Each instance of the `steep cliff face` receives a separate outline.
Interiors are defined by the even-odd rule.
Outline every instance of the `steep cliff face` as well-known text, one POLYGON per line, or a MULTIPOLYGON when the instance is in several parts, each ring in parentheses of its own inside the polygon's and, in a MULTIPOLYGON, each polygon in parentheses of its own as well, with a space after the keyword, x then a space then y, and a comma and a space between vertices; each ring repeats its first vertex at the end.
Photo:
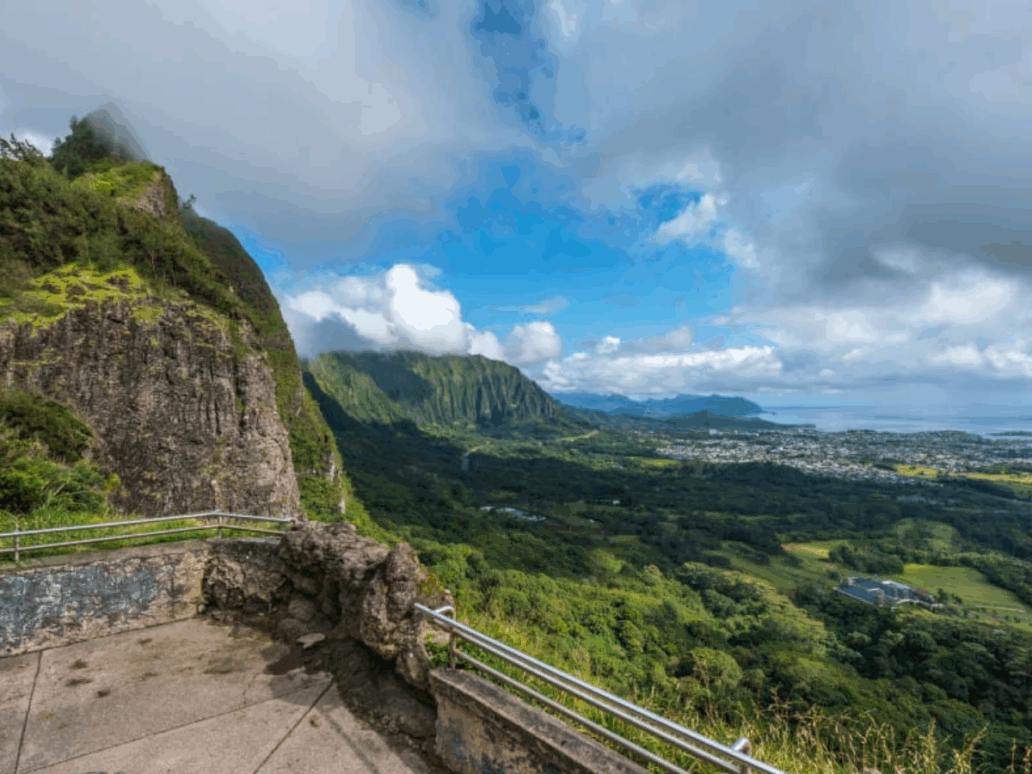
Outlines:
POLYGON ((0 323, 0 376, 4 388, 37 392, 71 405, 93 430, 94 442, 89 454, 102 470, 117 473, 122 484, 113 494, 113 505, 122 511, 151 516, 214 509, 287 517, 301 516, 298 487, 293 471, 289 435, 276 410, 276 384, 267 353, 254 346, 256 336, 248 323, 235 324, 184 296, 154 297, 136 273, 129 269, 103 274, 76 267, 67 267, 35 279, 30 294, 44 299, 52 316, 23 314, 0 323))
MULTIPOLYGON (((61 175, 42 157, 0 158, 0 390, 40 395, 66 404, 89 425, 93 436, 86 454, 106 474, 116 473, 121 483, 110 499, 118 511, 150 516, 216 508, 261 514, 339 519, 347 506, 351 489, 332 435, 302 381, 300 365, 277 304, 258 267, 231 233, 181 207, 174 185, 161 166, 104 158, 93 161, 72 181, 61 175)), ((356 501, 357 518, 365 513, 356 501)))

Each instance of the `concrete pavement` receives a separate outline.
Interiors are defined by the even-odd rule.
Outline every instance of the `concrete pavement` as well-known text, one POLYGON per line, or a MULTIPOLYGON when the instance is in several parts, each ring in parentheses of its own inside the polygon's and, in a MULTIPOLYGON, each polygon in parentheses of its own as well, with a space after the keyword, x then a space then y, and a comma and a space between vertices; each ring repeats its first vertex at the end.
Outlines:
POLYGON ((412 751, 391 743, 345 707, 329 673, 292 668, 291 648, 248 626, 216 624, 204 618, 193 618, 0 660, 0 774, 153 774, 169 772, 204 772, 208 774, 284 774, 288 772, 362 774, 439 774, 440 770, 412 751))

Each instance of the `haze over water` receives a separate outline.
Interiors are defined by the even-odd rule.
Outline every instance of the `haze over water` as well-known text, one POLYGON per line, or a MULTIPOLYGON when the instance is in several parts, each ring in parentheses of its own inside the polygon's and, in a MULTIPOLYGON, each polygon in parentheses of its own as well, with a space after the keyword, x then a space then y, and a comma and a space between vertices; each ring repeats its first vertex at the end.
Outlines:
POLYGON ((1002 406, 973 404, 966 406, 874 406, 864 405, 771 407, 757 417, 780 424, 813 424, 818 431, 831 432, 865 429, 883 432, 908 433, 948 430, 962 431, 990 437, 992 433, 1023 431, 1032 432, 1032 406, 1002 406))

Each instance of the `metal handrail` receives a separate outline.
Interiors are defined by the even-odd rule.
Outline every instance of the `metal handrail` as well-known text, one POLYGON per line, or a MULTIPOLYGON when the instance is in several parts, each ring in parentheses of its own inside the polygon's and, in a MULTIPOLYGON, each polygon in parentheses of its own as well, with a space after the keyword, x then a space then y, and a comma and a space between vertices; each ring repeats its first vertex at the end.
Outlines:
POLYGON ((21 552, 111 541, 208 530, 214 527, 217 531, 217 535, 220 539, 224 529, 228 529, 266 534, 282 534, 282 530, 273 530, 242 526, 225 523, 226 519, 237 521, 257 521, 289 524, 295 521, 291 518, 270 517, 230 513, 217 510, 207 512, 94 524, 84 524, 0 533, 0 540, 13 537, 13 548, 0 548, 0 554, 13 553, 15 562, 19 561, 21 552), (25 536, 61 533, 91 529, 117 528, 134 525, 159 523, 189 519, 207 519, 213 517, 217 518, 217 524, 137 533, 123 533, 110 536, 69 541, 44 543, 28 546, 20 545, 20 539, 25 536))
POLYGON ((719 743, 540 661, 455 620, 455 610, 450 606, 433 610, 417 602, 414 607, 437 625, 449 630, 449 664, 454 669, 457 657, 615 743, 648 760, 671 774, 686 774, 683 769, 544 696, 518 681, 506 676, 456 648, 456 638, 460 638, 561 690, 685 752, 730 774, 747 774, 752 770, 766 774, 786 774, 777 768, 751 757, 751 744, 747 738, 740 738, 730 746, 719 743), (444 612, 451 612, 452 618, 445 617, 444 612))

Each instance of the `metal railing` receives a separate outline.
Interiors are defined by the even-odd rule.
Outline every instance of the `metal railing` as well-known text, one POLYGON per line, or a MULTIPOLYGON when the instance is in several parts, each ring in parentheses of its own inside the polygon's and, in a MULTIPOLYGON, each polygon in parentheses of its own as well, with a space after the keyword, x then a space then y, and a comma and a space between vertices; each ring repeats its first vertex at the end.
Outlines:
POLYGON ((568 674, 487 636, 455 620, 455 610, 450 605, 434 610, 416 602, 415 608, 435 624, 449 632, 449 665, 455 669, 457 659, 461 659, 490 676, 587 728, 591 731, 654 764, 670 774, 688 774, 685 770, 644 748, 494 669, 475 658, 457 649, 456 640, 461 639, 472 644, 556 688, 579 699, 600 710, 700 760, 731 774, 749 774, 754 771, 764 774, 786 774, 780 770, 751 757, 751 744, 747 738, 740 738, 730 746, 726 746, 568 674), (452 617, 444 616, 449 611, 452 617))
POLYGON ((291 524, 294 519, 226 513, 217 510, 200 513, 93 524, 74 525, 0 533, 0 541, 13 537, 13 547, 0 548, 0 554, 14 553, 14 562, 19 561, 21 552, 41 550, 77 545, 156 536, 209 530, 215 528, 220 539, 223 535, 223 530, 234 530, 279 535, 284 531, 233 525, 227 521, 255 521, 291 524), (190 527, 132 533, 124 533, 101 537, 68 541, 21 545, 21 539, 30 535, 41 535, 85 530, 102 529, 194 519, 208 519, 215 518, 217 523, 190 527))

